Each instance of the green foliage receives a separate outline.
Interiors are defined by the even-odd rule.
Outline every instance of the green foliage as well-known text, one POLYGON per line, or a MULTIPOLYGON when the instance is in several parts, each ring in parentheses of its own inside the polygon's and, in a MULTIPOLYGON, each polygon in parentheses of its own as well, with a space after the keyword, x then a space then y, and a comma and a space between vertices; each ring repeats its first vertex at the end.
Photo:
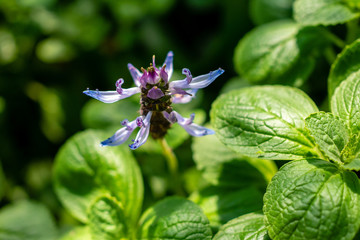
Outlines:
POLYGON ((291 84, 297 86, 301 86, 309 76, 313 70, 314 66, 314 60, 313 53, 315 48, 320 46, 326 44, 326 40, 320 37, 321 33, 319 29, 315 28, 304 28, 290 20, 282 20, 269 23, 258 27, 249 32, 239 43, 235 50, 234 59, 235 70, 246 79, 253 83, 282 83, 291 84))
POLYGON ((123 210, 120 203, 117 202, 116 199, 112 199, 111 197, 104 196, 97 199, 93 202, 89 208, 88 213, 89 225, 91 234, 93 239, 113 240, 117 240, 123 238, 127 236, 127 230, 126 221, 123 210))
POLYGON ((169 240, 173 239, 210 240, 212 236, 209 221, 199 207, 194 202, 177 197, 170 197, 159 202, 154 206, 148 209, 141 218, 140 223, 140 227, 138 233, 138 239, 150 239, 169 240))
POLYGON ((0 239, 3 240, 53 240, 57 239, 58 234, 53 218, 50 213, 48 209, 42 204, 30 201, 23 200, 12 204, 5 207, 1 209, 0 214, 0 239))
POLYGON ((54 176, 55 190, 63 204, 73 216, 83 222, 88 222, 87 211, 93 201, 104 194, 108 194, 116 198, 122 204, 124 211, 124 216, 128 219, 127 223, 129 227, 134 225, 140 213, 143 197, 143 188, 141 174, 138 166, 128 149, 124 148, 105 148, 100 146, 101 140, 105 139, 105 135, 101 132, 92 130, 87 130, 76 135, 67 141, 67 142, 60 150, 56 157, 55 163, 54 176))
POLYGON ((324 152, 325 156, 330 160, 335 161, 342 161, 342 151, 349 140, 349 134, 348 130, 344 124, 341 120, 330 113, 318 112, 320 113, 315 113, 306 118, 306 127, 310 130, 310 134, 314 137, 315 141, 320 147, 324 152))
POLYGON ((360 130, 360 96, 359 97, 360 89, 360 70, 359 72, 355 72, 350 75, 345 79, 336 90, 331 100, 331 109, 335 116, 337 116, 345 122, 345 124, 352 134, 357 134, 360 130))
POLYGON ((339 86, 341 82, 348 78, 351 74, 358 71, 360 67, 359 55, 360 53, 360 40, 356 40, 351 44, 345 47, 341 53, 337 57, 333 64, 332 64, 328 80, 328 84, 329 98, 334 94, 335 89, 339 86))
POLYGON ((260 191, 253 187, 250 187, 238 189, 229 189, 218 187, 208 187, 198 192, 194 192, 190 197, 190 199, 199 205, 209 220, 212 227, 217 228, 224 224, 228 221, 244 214, 262 210, 262 199, 263 195, 260 191))
POLYGON ((264 223, 264 215, 256 213, 251 213, 239 217, 230 221, 221 227, 218 233, 214 236, 213 240, 235 240, 233 239, 240 240, 270 240, 270 239, 267 233, 267 230, 264 223))
POLYGON ((350 4, 352 0, 319 0, 315 1, 311 0, 295 0, 294 5, 294 18, 300 23, 304 25, 332 25, 344 23, 359 17, 360 15, 350 4))
POLYGON ((252 157, 281 160, 309 158, 315 157, 319 154, 312 139, 304 128, 304 119, 310 114, 318 111, 316 105, 301 91, 295 88, 280 86, 260 86, 241 89, 230 92, 221 96, 214 102, 211 113, 213 125, 217 131, 219 139, 227 146, 237 152, 252 157), (277 94, 281 91, 281 95, 277 94))
POLYGON ((359 180, 353 172, 339 170, 335 165, 321 160, 302 160, 298 161, 293 161, 283 166, 275 176, 270 184, 264 197, 264 207, 265 221, 270 237, 275 240, 280 239, 284 240, 289 239, 304 239, 304 237, 311 239, 353 239, 360 226, 360 219, 359 215, 360 199, 359 200, 360 189, 359 180))
POLYGON ((277 20, 287 18, 291 18, 292 14, 292 5, 294 0, 250 0, 250 9, 249 9, 253 22, 258 25, 277 20))
POLYGON ((61 238, 61 240, 87 240, 91 239, 90 231, 88 227, 87 227, 81 226, 83 227, 78 227, 74 229, 61 238))
POLYGON ((233 187, 238 188, 253 185, 260 188, 265 188, 277 170, 276 165, 271 161, 264 161, 257 159, 252 159, 241 155, 228 148, 219 141, 217 137, 213 135, 211 135, 198 138, 194 138, 192 148, 194 153, 193 157, 198 169, 202 171, 203 176, 210 184, 226 187, 233 187))

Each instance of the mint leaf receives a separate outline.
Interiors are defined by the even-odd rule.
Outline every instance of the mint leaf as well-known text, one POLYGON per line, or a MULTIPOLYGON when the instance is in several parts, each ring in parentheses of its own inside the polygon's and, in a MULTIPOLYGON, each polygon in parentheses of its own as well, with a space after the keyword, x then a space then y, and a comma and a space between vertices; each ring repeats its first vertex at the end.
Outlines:
POLYGON ((239 217, 232 220, 227 223, 221 227, 218 233, 214 236, 213 240, 232 240, 236 239, 239 240, 243 239, 250 240, 270 240, 270 239, 267 233, 267 230, 264 223, 264 215, 256 213, 251 213, 239 217))
POLYGON ((321 160, 300 160, 298 161, 292 161, 284 165, 274 177, 269 185, 266 193, 264 197, 264 207, 265 221, 269 235, 274 240, 279 239, 283 240, 290 239, 304 239, 304 238, 317 240, 330 239, 353 239, 360 226, 360 200, 359 196, 360 192, 359 180, 355 173, 346 171, 339 170, 334 164, 321 160))
POLYGON ((341 120, 330 113, 320 112, 310 115, 306 120, 306 127, 310 130, 310 134, 314 137, 315 141, 326 156, 329 159, 335 162, 342 163, 343 161, 341 154, 342 151, 349 140, 349 134, 348 130, 344 124, 341 120))
POLYGON ((268 183, 277 171, 277 168, 274 162, 270 160, 266 161, 258 159, 254 159, 243 156, 227 147, 214 135, 209 135, 199 138, 194 138, 192 146, 194 160, 198 169, 201 170, 205 179, 214 185, 239 188, 251 185, 257 186, 265 189, 268 183))
POLYGON ((0 239, 13 240, 53 240, 57 239, 57 230, 53 219, 48 209, 44 205, 27 200, 23 200, 18 202, 8 205, 2 208, 0 212, 0 239))
POLYGON ((250 3, 250 10, 249 8, 251 18, 254 23, 258 25, 259 25, 281 19, 292 18, 292 5, 294 0, 251 0, 250 3))
POLYGON ((360 131, 360 70, 353 73, 347 77, 345 81, 344 80, 336 90, 331 100, 331 109, 334 115, 340 117, 345 123, 348 129, 350 129, 351 134, 358 134, 360 131))
POLYGON ((314 48, 324 45, 324 39, 318 29, 312 28, 302 29, 299 25, 292 21, 288 20, 281 20, 259 26, 248 33, 238 44, 235 50, 234 59, 235 70, 244 78, 253 83, 277 83, 281 82, 289 84, 299 84, 307 79, 312 71, 314 66, 314 62, 311 56, 314 48), (301 59, 307 59, 306 63, 301 59))
POLYGON ((87 210, 91 203, 97 198, 106 194, 114 196, 124 207, 124 214, 128 221, 129 225, 135 224, 141 210, 143 195, 143 185, 140 170, 136 162, 127 146, 114 148, 110 147, 101 147, 99 143, 107 137, 101 131, 88 130, 79 133, 70 138, 59 151, 55 159, 54 178, 55 190, 61 202, 73 216, 83 222, 88 222, 87 214, 87 210))
POLYGON ((304 25, 313 25, 311 26, 320 25, 332 25, 344 23, 356 18, 359 17, 359 13, 353 10, 346 4, 347 0, 315 0, 317 1, 309 0, 296 0, 294 3, 294 17, 296 21, 304 25))
POLYGON ((263 195, 257 188, 251 187, 240 189, 229 189, 218 187, 208 187, 200 191, 194 193, 188 198, 198 204, 203 210, 205 214, 208 218, 212 227, 217 228, 221 225, 232 219, 244 214, 256 211, 260 211, 262 209, 263 201, 262 202, 263 195))
POLYGON ((318 111, 317 107, 309 97, 300 90, 295 88, 282 86, 258 86, 233 91, 219 97, 213 104, 211 112, 211 120, 219 138, 225 145, 237 152, 252 157, 283 160, 300 159, 307 157, 314 157, 318 156, 315 144, 304 128, 305 124, 304 119, 310 114, 318 111))
POLYGON ((330 100, 335 90, 340 84, 343 81, 349 77, 353 73, 360 69, 360 61, 359 57, 360 53, 360 38, 351 44, 345 47, 342 51, 337 57, 335 61, 332 65, 328 79, 328 85, 329 98, 330 100))
POLYGON ((59 239, 62 240, 90 240, 91 238, 90 230, 88 226, 83 226, 81 227, 77 227, 72 230, 68 233, 59 239))
POLYGON ((159 202, 145 212, 141 218, 140 222, 140 226, 137 239, 147 240, 145 239, 169 240, 176 239, 199 240, 210 240, 212 236, 209 221, 199 207, 194 203, 185 199, 177 197, 169 197, 159 202))
POLYGON ((360 133, 356 134, 358 135, 352 135, 348 143, 342 152, 342 159, 343 157, 345 163, 342 167, 349 170, 354 170, 359 171, 360 169, 360 133))
POLYGON ((95 200, 89 208, 88 213, 90 231, 93 239, 112 240, 116 240, 127 237, 127 230, 126 221, 121 204, 117 202, 117 200, 112 198, 108 196, 102 196, 95 200))

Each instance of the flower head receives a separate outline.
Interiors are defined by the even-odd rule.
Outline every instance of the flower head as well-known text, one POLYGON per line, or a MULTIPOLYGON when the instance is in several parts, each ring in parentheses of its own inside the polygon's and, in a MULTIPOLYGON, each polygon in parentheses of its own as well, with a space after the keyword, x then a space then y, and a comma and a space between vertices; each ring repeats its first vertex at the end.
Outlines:
POLYGON ((173 53, 171 50, 167 55, 164 63, 161 68, 157 68, 155 64, 155 56, 153 56, 152 62, 148 68, 139 70, 129 63, 128 68, 136 86, 136 87, 125 89, 121 87, 125 80, 121 78, 115 82, 116 91, 85 90, 83 93, 105 103, 112 103, 139 93, 141 94, 140 107, 140 116, 133 121, 124 120, 122 123, 123 127, 112 136, 105 141, 101 142, 102 146, 116 146, 125 142, 130 136, 133 131, 138 127, 140 128, 132 144, 128 145, 132 149, 136 149, 145 143, 150 133, 154 139, 163 138, 173 123, 177 123, 185 129, 191 136, 203 136, 215 133, 213 130, 198 125, 192 122, 195 116, 193 113, 189 118, 185 118, 171 108, 172 103, 188 103, 194 98, 198 89, 205 88, 225 71, 220 68, 207 74, 193 77, 189 69, 185 68, 181 71, 185 76, 184 80, 170 81, 173 71, 173 53))

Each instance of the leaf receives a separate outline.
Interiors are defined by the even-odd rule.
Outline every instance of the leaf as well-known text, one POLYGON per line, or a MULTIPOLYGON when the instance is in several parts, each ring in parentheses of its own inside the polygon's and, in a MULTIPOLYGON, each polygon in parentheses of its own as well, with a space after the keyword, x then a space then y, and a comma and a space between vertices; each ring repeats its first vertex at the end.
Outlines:
POLYGON ((300 160, 290 162, 284 165, 274 177, 269 185, 266 193, 264 197, 264 207, 265 221, 269 235, 273 240, 300 239, 312 239, 316 240, 331 239, 353 239, 360 226, 360 200, 359 196, 360 192, 359 180, 355 173, 346 171, 339 170, 334 164, 321 160, 300 160))
POLYGON ((211 116, 212 124, 216 130, 218 138, 228 147, 237 152, 252 157, 282 160, 301 159, 307 157, 316 157, 318 154, 313 140, 305 130, 305 124, 304 119, 310 114, 318 111, 317 107, 307 95, 298 89, 290 87, 280 86, 258 86, 233 91, 219 97, 213 104, 211 112, 211 116))
POLYGON ((127 236, 127 227, 125 223, 126 221, 121 205, 114 199, 108 196, 102 196, 95 200, 89 208, 88 214, 90 231, 93 239, 112 240, 116 240, 124 238, 127 236))
POLYGON ((141 172, 136 162, 127 147, 101 147, 99 143, 106 137, 101 131, 90 130, 79 133, 70 138, 60 150, 56 156, 54 171, 54 180, 55 190, 61 202, 73 216, 83 222, 88 222, 87 213, 87 209, 94 200, 100 196, 107 195, 113 195, 124 207, 124 214, 128 221, 129 225, 135 224, 140 212, 143 198, 143 186, 141 172))
POLYGON ((81 116, 82 121, 83 125, 87 128, 97 128, 102 129, 107 128, 114 125, 118 128, 122 127, 120 123, 125 119, 128 119, 130 122, 140 115, 139 114, 140 104, 136 103, 134 98, 131 98, 131 100, 125 99, 127 100, 120 101, 113 104, 106 104, 97 100, 93 99, 89 100, 82 109, 81 116))
POLYGON ((212 227, 216 228, 232 219, 250 212, 259 211, 262 209, 263 203, 262 199, 263 195, 259 190, 253 187, 249 187, 241 189, 229 189, 218 187, 214 187, 210 186, 198 192, 193 193, 189 198, 200 206, 209 220, 212 227))
POLYGON ((352 135, 360 133, 360 70, 355 72, 348 76, 346 80, 342 82, 335 92, 331 100, 331 109, 334 115, 342 119, 352 135))
POLYGON ((185 199, 177 197, 169 197, 159 202, 145 212, 141 218, 140 223, 140 227, 138 231, 138 239, 146 240, 147 239, 167 240, 176 239, 199 240, 210 240, 212 236, 209 221, 199 207, 194 203, 185 199))
POLYGON ((341 82, 348 78, 352 74, 360 69, 360 57, 359 59, 360 51, 360 38, 351 44, 345 47, 342 51, 337 57, 331 67, 330 73, 328 79, 328 84, 329 100, 334 93, 335 89, 339 86, 341 82))
POLYGON ((0 214, 0 239, 5 240, 53 240, 57 239, 57 230, 53 219, 48 209, 44 205, 27 200, 23 200, 18 202, 8 205, 1 209, 0 214))
POLYGON ((310 130, 310 134, 314 137, 315 141, 320 147, 320 148, 327 158, 333 161, 338 163, 342 163, 343 161, 341 154, 342 151, 349 140, 349 134, 348 130, 344 124, 341 120, 330 113, 319 112, 310 115, 305 121, 306 123, 306 127, 310 130))
POLYGON ((83 227, 77 227, 75 228, 71 231, 61 238, 59 239, 62 240, 90 240, 91 238, 90 231, 89 227, 85 226, 87 227, 81 226, 83 227))
POLYGON ((360 133, 356 134, 358 135, 351 135, 350 139, 344 149, 341 153, 342 157, 342 160, 343 158, 345 163, 342 167, 349 170, 354 170, 359 171, 360 169, 360 133))
POLYGON ((199 138, 194 138, 192 146, 194 160, 198 169, 202 171, 204 178, 212 184, 222 186, 239 188, 251 185, 260 187, 265 189, 268 183, 277 171, 277 168, 274 162, 270 160, 265 161, 258 159, 252 159, 241 155, 233 151, 227 147, 214 135, 209 135, 199 138))
POLYGON ((313 26, 318 25, 334 25, 344 23, 356 18, 359 17, 359 13, 351 9, 346 3, 348 1, 338 0, 315 0, 317 1, 309 0, 295 0, 294 5, 294 17, 296 21, 304 25, 309 25, 313 26))
POLYGON ((259 26, 248 33, 238 44, 235 50, 234 59, 235 70, 243 77, 253 83, 278 83, 283 82, 288 84, 292 84, 296 82, 303 82, 308 78, 314 67, 314 63, 312 55, 313 49, 323 47, 325 39, 317 28, 302 28, 294 22, 289 20, 281 20, 259 26), (306 63, 301 59, 307 59, 306 63))
POLYGON ((270 239, 267 233, 267 230, 264 223, 264 215, 256 213, 252 213, 243 215, 230 221, 221 227, 218 233, 214 236, 213 240, 270 240, 270 239))
POLYGON ((258 25, 259 25, 281 19, 292 18, 292 5, 294 0, 251 0, 250 3, 250 10, 249 8, 251 18, 254 23, 258 25))

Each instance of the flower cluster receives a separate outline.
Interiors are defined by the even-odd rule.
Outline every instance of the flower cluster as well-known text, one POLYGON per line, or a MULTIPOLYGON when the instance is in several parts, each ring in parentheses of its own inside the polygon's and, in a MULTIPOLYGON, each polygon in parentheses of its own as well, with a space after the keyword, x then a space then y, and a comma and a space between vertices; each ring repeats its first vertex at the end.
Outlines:
POLYGON ((127 120, 122 121, 123 127, 117 131, 113 136, 102 142, 102 146, 114 146, 119 145, 125 142, 136 128, 140 128, 132 144, 129 145, 131 149, 135 149, 144 144, 150 134, 154 139, 163 138, 173 123, 177 123, 185 129, 191 136, 203 136, 215 133, 213 130, 198 125, 193 123, 194 113, 188 118, 182 117, 179 113, 173 110, 171 104, 174 103, 188 103, 194 98, 198 89, 205 88, 224 72, 225 70, 219 69, 203 75, 193 78, 189 69, 184 68, 182 72, 186 77, 182 80, 173 81, 169 82, 173 72, 173 53, 170 51, 167 55, 164 63, 161 68, 157 68, 155 64, 155 56, 153 56, 152 62, 147 69, 141 68, 141 72, 131 64, 129 62, 128 67, 136 87, 125 89, 121 87, 125 80, 121 78, 115 82, 116 91, 85 90, 84 93, 89 96, 106 103, 112 103, 133 95, 137 93, 141 93, 141 101, 140 116, 130 122, 127 120))

